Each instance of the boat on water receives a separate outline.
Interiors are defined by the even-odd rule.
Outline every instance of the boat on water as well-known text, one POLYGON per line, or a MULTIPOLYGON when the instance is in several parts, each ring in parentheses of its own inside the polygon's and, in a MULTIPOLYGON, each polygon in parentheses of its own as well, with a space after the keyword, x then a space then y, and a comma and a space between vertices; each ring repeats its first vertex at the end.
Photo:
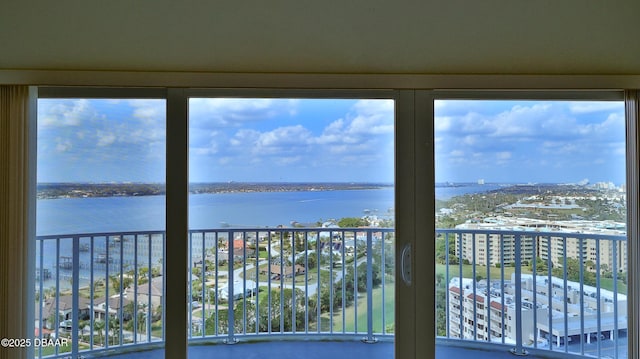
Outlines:
POLYGON ((61 256, 60 258, 60 262, 58 263, 58 267, 61 269, 72 269, 73 265, 72 261, 72 257, 66 256, 61 256))
POLYGON ((98 253, 95 260, 96 263, 112 263, 113 261, 113 259, 109 257, 108 259, 107 256, 105 253, 98 253))
POLYGON ((38 281, 42 279, 42 280, 46 280, 51 279, 52 275, 51 276, 51 271, 47 268, 42 269, 38 268, 36 268, 36 280, 38 281))

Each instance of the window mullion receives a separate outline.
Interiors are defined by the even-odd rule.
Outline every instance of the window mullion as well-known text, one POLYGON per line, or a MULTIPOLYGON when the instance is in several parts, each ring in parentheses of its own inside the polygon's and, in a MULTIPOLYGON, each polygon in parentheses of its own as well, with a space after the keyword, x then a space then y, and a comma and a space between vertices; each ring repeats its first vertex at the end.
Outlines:
POLYGON ((165 305, 163 309, 165 344, 165 358, 187 358, 187 336, 185 330, 187 326, 187 273, 188 243, 187 239, 188 227, 188 107, 184 89, 169 89, 167 93, 167 104, 166 199, 166 234, 165 242, 166 250, 164 274, 165 281, 164 285, 165 305))
POLYGON ((637 142, 640 137, 640 128, 638 124, 640 108, 640 90, 625 91, 626 127, 627 135, 626 142, 627 154, 626 158, 627 178, 627 247, 628 259, 627 263, 628 329, 628 359, 640 359, 640 341, 637 336, 640 329, 640 278, 634 275, 640 271, 640 253, 639 249, 640 221, 639 205, 640 169, 638 162, 640 158, 640 149, 637 142))

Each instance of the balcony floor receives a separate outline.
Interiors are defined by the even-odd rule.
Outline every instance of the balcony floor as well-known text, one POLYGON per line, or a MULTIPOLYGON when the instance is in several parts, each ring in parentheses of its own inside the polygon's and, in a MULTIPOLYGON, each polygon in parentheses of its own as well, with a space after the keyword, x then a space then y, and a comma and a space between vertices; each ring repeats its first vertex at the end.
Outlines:
MULTIPOLYGON (((189 359, 202 359, 206 358, 227 359, 297 359, 301 358, 310 359, 352 359, 356 358, 379 359, 390 359, 394 357, 394 343, 389 341, 372 344, 365 344, 359 341, 281 341, 275 340, 273 341, 245 342, 232 345, 219 344, 215 345, 190 345, 189 350, 189 359)), ((500 345, 482 345, 474 347, 467 345, 460 346, 437 343, 435 353, 435 359, 461 358, 470 357, 477 359, 513 359, 518 357, 508 352, 509 347, 500 345)), ((133 352, 111 355, 107 358, 126 359, 164 359, 164 349, 158 349, 147 351, 133 352)), ((544 352, 531 353, 527 358, 576 358, 579 357, 556 352, 548 353, 544 352)))
MULTIPOLYGON (((234 345, 219 344, 215 345, 189 345, 189 359, 202 359, 215 357, 217 359, 236 359, 240 358, 247 359, 297 359, 301 358, 310 359, 351 359, 364 357, 368 359, 386 359, 393 358, 394 347, 393 342, 379 342, 375 344, 366 344, 359 341, 299 341, 267 341, 238 343, 234 345)), ((159 359, 164 358, 164 349, 156 349, 151 351, 134 352, 116 355, 110 355, 109 358, 126 359, 159 359)))

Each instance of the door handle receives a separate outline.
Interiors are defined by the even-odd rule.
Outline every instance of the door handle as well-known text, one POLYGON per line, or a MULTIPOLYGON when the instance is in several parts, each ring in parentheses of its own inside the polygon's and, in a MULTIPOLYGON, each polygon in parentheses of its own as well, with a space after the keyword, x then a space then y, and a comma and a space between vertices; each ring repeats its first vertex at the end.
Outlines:
POLYGON ((403 248, 401 252, 401 259, 400 257, 401 265, 401 276, 403 280, 407 286, 411 286, 412 279, 411 264, 411 243, 407 243, 403 248))

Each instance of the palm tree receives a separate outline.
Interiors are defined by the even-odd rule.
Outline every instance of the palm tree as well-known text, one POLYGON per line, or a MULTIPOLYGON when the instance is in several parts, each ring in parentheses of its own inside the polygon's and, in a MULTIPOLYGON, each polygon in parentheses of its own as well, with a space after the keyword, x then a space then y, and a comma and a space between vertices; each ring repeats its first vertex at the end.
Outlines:
POLYGON ((146 321, 148 317, 147 312, 147 304, 143 303, 139 303, 138 305, 137 320, 137 324, 138 328, 135 329, 137 329, 137 333, 145 333, 146 331, 146 321))
POLYGON ((56 289, 54 288, 48 288, 44 290, 44 297, 45 299, 54 297, 56 292, 56 289))
POLYGON ((97 319, 95 320, 94 321, 94 326, 93 324, 94 332, 96 332, 97 331, 100 343, 102 343, 102 346, 104 346, 103 336, 102 336, 104 328, 105 328, 105 322, 101 320, 97 319))
POLYGON ((100 278, 100 280, 95 280, 93 283, 93 288, 94 298, 97 298, 98 296, 98 288, 101 286, 103 286, 103 282, 100 278))
POLYGON ((84 337, 85 327, 88 325, 89 321, 85 320, 79 320, 78 325, 81 332, 80 336, 83 337, 84 337))
POLYGON ((113 336, 113 340, 112 344, 116 344, 117 335, 119 334, 120 328, 120 324, 118 320, 114 319, 113 320, 109 320, 109 337, 113 336))
POLYGON ((163 308, 161 304, 160 304, 155 308, 154 313, 153 320, 156 321, 161 319, 162 317, 163 312, 163 308))
POLYGON ((115 293, 120 293, 120 277, 117 275, 113 275, 109 277, 110 283, 111 281, 112 289, 113 289, 115 293))

